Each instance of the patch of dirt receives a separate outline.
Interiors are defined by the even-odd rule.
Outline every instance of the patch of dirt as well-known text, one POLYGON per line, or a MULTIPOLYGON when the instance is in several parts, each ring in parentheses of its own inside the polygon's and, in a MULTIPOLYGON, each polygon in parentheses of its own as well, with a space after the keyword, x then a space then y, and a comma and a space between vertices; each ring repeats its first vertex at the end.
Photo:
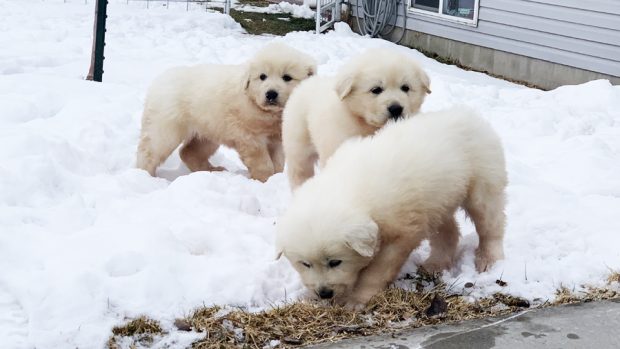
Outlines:
POLYGON ((230 16, 242 26, 249 34, 258 35, 264 34, 283 35, 295 31, 311 31, 315 29, 315 23, 313 19, 296 18, 288 14, 269 14, 250 12, 244 12, 233 9, 230 10, 230 16))

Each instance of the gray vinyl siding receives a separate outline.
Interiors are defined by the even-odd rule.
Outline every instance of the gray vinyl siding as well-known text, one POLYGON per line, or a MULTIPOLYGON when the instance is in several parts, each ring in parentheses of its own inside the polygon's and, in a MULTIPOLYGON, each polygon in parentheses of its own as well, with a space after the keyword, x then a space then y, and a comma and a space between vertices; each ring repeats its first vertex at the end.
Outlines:
MULTIPOLYGON (((485 47, 517 54, 614 76, 620 76, 620 0, 480 0, 479 16, 477 26, 456 23, 411 12, 407 12, 407 29, 485 47)), ((404 18, 401 9, 398 23, 402 26, 404 18)))

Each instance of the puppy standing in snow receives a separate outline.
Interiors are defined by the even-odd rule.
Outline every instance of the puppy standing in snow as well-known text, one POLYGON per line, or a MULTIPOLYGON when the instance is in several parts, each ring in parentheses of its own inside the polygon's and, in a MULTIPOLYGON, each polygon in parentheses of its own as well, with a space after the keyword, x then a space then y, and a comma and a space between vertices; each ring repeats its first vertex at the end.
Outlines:
POLYGON ((430 81, 427 75, 413 59, 389 49, 371 49, 348 62, 335 78, 323 77, 313 77, 303 82, 292 94, 283 112, 283 143, 287 166, 287 173, 291 187, 295 189, 314 174, 314 165, 318 158, 320 168, 342 142, 351 137, 371 135, 389 120, 417 113, 429 90, 430 81))
POLYGON ((394 280, 410 253, 425 239, 430 239, 431 253, 423 265, 427 270, 436 271, 449 268, 454 261, 460 234, 454 214, 459 207, 463 208, 475 224, 480 243, 475 254, 475 265, 478 271, 484 271, 503 255, 505 188, 507 184, 504 155, 499 138, 487 123, 470 111, 456 108, 444 111, 428 113, 387 125, 373 137, 352 139, 342 145, 330 159, 321 173, 308 181, 296 191, 291 205, 277 225, 277 252, 287 257, 308 288, 324 299, 334 298, 353 307, 359 307, 394 280))
POLYGON ((191 67, 182 67, 169 70, 155 80, 148 91, 143 114, 140 140, 137 157, 137 166, 147 171, 154 176, 156 169, 172 152, 179 144, 184 143, 179 153, 183 162, 193 171, 223 169, 210 165, 209 158, 222 144, 237 150, 243 163, 248 167, 251 177, 264 182, 272 175, 283 170, 284 162, 281 140, 281 113, 291 91, 303 80, 314 74, 317 65, 312 58, 284 44, 272 43, 260 50, 246 65, 222 65, 208 64, 191 67))

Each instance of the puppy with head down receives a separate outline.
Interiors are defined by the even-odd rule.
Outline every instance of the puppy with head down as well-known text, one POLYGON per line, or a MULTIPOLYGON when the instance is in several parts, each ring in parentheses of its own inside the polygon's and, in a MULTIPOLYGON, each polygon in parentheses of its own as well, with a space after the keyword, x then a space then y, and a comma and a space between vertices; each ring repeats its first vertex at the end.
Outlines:
POLYGON ((346 63, 336 77, 313 77, 305 81, 294 91, 285 108, 283 115, 283 143, 287 166, 287 173, 291 187, 295 189, 314 174, 314 165, 318 158, 320 168, 342 142, 351 137, 371 135, 389 120, 396 120, 417 113, 426 96, 430 91, 430 81, 427 75, 412 58, 389 49, 370 49, 346 63))
POLYGON ((480 242, 475 254, 475 265, 478 271, 484 271, 503 255, 505 188, 507 184, 504 155, 499 138, 487 123, 469 110, 455 109, 424 114, 385 126, 372 137, 351 139, 343 144, 328 161, 324 169, 296 190, 291 205, 278 222, 276 243, 277 253, 285 256, 299 273, 305 286, 323 299, 335 299, 354 308, 362 306, 395 279, 411 252, 425 239, 430 239, 431 253, 423 265, 427 270, 437 271, 449 268, 454 264, 460 233, 453 214, 461 207, 474 222, 480 242))
POLYGON ((317 65, 311 57, 284 44, 273 43, 266 46, 245 64, 237 65, 223 65, 209 64, 171 69, 154 80, 147 94, 143 113, 141 133, 137 156, 137 166, 154 175, 157 167, 183 142, 179 155, 191 171, 223 169, 211 165, 209 159, 221 144, 236 149, 252 178, 263 181, 275 173, 283 171, 284 161, 281 140, 281 117, 284 106, 294 88, 303 80, 314 74, 317 65))

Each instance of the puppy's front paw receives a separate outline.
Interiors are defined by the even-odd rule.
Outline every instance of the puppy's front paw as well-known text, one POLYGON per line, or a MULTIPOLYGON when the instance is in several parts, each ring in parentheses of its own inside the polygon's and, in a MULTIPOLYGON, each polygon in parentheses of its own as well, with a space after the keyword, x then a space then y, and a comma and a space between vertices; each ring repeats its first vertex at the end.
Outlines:
POLYGON ((346 302, 345 307, 346 309, 358 312, 364 310, 366 305, 367 304, 354 300, 350 300, 346 302))
POLYGON ((498 248, 492 249, 489 248, 485 249, 478 248, 475 254, 475 263, 476 269, 479 273, 487 271, 497 260, 501 260, 504 256, 502 247, 498 248))
POLYGON ((432 273, 439 273, 445 270, 449 270, 452 265, 452 260, 448 258, 438 259, 440 258, 428 258, 422 265, 422 266, 427 272, 432 273))
POLYGON ((251 170, 250 173, 251 178, 259 181, 264 183, 275 173, 271 170, 251 170))
POLYGON ((349 295, 346 299, 345 308, 355 311, 359 311, 364 310, 367 304, 375 293, 369 292, 364 292, 358 291, 349 295))

